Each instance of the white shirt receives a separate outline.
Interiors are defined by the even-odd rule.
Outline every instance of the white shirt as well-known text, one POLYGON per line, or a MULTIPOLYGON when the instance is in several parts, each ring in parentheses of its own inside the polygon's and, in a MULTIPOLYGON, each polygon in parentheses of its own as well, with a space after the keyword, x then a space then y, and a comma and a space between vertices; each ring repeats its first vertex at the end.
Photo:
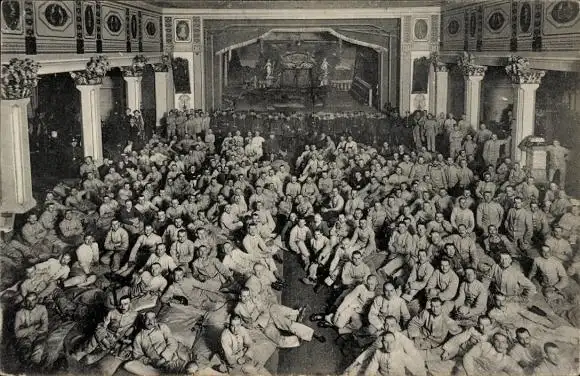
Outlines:
POLYGON ((77 261, 82 270, 87 274, 90 272, 90 267, 93 262, 96 263, 99 261, 99 248, 97 243, 93 242, 90 246, 84 243, 78 247, 76 251, 77 261))

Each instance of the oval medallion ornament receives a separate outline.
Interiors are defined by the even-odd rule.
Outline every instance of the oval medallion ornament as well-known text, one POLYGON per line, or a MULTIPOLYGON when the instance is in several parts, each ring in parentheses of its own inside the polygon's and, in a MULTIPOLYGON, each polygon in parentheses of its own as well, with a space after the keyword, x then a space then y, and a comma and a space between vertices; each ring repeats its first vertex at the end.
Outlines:
POLYGON ((157 31, 155 23, 151 21, 149 21, 146 23, 146 27, 145 27, 147 35, 151 37, 155 36, 157 31))
POLYGON ((130 26, 131 30, 131 37, 134 39, 138 38, 137 37, 138 26, 137 25, 137 19, 136 15, 132 15, 131 20, 130 26))
POLYGON ((453 20, 449 22, 447 29, 449 34, 452 35, 457 34, 457 33, 459 30, 459 23, 457 20, 453 20))
POLYGON ((490 17, 488 21, 489 28, 493 31, 499 31, 504 25, 506 20, 504 16, 501 12, 494 12, 490 17))
POLYGON ((68 12, 66 10, 63 6, 57 3, 53 3, 48 5, 45 10, 44 15, 47 22, 52 26, 56 27, 60 27, 64 26, 67 22, 69 18, 68 12))
POLYGON ((531 7, 529 3, 524 3, 521 8, 520 10, 519 19, 519 23, 521 32, 525 33, 529 32, 531 26, 532 12, 531 7))
POLYGON ((470 17, 469 26, 469 31, 470 37, 475 37, 476 29, 476 17, 474 13, 472 13, 470 17))
POLYGON ((122 22, 120 18, 116 14, 112 14, 110 15, 109 15, 106 21, 108 29, 113 33, 119 33, 121 30, 122 26, 122 22))
POLYGON ((92 36, 94 32, 95 27, 95 23, 93 7, 92 5, 87 5, 85 9, 84 15, 85 25, 85 31, 87 35, 92 36))
POLYGON ((13 31, 16 31, 20 29, 21 10, 20 3, 15 0, 7 0, 2 2, 1 8, 2 10, 2 15, 4 22, 6 28, 13 31))
POLYGON ((415 22, 414 31, 415 39, 419 40, 423 40, 426 39, 428 32, 428 26, 427 22, 423 19, 420 19, 415 22))
POLYGON ((557 23, 564 24, 568 23, 576 19, 580 11, 580 4, 576 1, 561 1, 554 5, 551 11, 551 16, 557 23))

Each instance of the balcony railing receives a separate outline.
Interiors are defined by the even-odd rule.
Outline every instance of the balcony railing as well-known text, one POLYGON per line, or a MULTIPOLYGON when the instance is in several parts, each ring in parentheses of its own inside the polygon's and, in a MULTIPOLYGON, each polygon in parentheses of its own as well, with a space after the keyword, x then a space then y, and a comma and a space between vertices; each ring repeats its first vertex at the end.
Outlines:
POLYGON ((342 91, 349 91, 351 87, 352 83, 352 80, 331 80, 330 83, 331 87, 337 90, 342 91))

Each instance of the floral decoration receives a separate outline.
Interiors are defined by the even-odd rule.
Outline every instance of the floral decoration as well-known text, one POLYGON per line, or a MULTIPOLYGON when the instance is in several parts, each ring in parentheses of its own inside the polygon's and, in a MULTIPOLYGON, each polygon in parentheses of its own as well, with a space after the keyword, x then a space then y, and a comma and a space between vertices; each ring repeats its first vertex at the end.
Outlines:
POLYGON ((5 100, 23 99, 24 98, 30 97, 32 88, 36 87, 38 83, 38 70, 40 65, 29 58, 23 59, 12 58, 7 65, 2 65, 1 76, 2 80, 1 91, 1 98, 5 100))
POLYGON ((146 65, 147 65, 148 59, 142 55, 138 55, 133 58, 132 65, 127 67, 121 67, 121 72, 122 70, 123 75, 129 77, 142 76, 146 65))
POLYGON ((171 63, 171 59, 169 55, 163 55, 161 58, 161 63, 157 63, 153 65, 154 70, 157 72, 168 72, 170 68, 171 70, 172 65, 171 63))
POLYGON ((540 84, 541 78, 545 76, 545 71, 539 70, 535 70, 531 69, 530 64, 528 59, 520 56, 511 55, 508 59, 508 63, 505 67, 506 74, 513 80, 511 81, 517 84, 529 83, 533 83, 540 84))
POLYGON ((101 84, 103 78, 107 72, 110 68, 110 64, 107 58, 102 55, 95 57, 91 57, 89 61, 86 65, 86 69, 83 71, 70 72, 70 76, 74 79, 77 85, 90 85, 101 84))
POLYGON ((475 64, 475 57, 471 54, 465 51, 458 57, 457 64, 465 76, 483 76, 488 67, 480 65, 475 64))

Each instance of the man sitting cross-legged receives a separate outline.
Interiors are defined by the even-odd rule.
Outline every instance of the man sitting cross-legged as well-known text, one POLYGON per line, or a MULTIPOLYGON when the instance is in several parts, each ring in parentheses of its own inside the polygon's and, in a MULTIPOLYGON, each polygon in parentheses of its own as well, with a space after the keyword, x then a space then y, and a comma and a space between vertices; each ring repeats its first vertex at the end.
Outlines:
POLYGON ((508 339, 503 333, 495 333, 492 338, 491 342, 485 341, 479 343, 469 350, 463 358, 463 368, 467 376, 508 374, 509 375, 523 375, 523 371, 516 361, 507 354, 508 346, 508 339))
POLYGON ((394 333, 388 332, 382 336, 382 348, 376 350, 365 372, 365 376, 387 376, 395 374, 398 375, 405 375, 407 372, 415 376, 420 376, 426 374, 425 370, 415 366, 414 363, 416 360, 406 356, 402 349, 396 345, 397 343, 394 333))
POLYGON ((351 291, 347 294, 339 305, 335 312, 327 315, 315 314, 310 317, 311 321, 319 321, 318 326, 324 327, 329 326, 333 326, 338 329, 339 334, 346 334, 358 330, 363 327, 363 316, 368 310, 372 302, 376 295, 376 289, 378 282, 377 276, 369 275, 364 283, 359 284, 351 291))
POLYGON ((199 368, 195 362, 193 352, 175 339, 168 326, 158 322, 155 312, 148 312, 143 315, 143 328, 138 332, 133 341, 132 352, 132 360, 124 364, 124 369, 133 374, 143 376, 156 376, 165 373, 176 374, 181 373, 192 374, 196 372, 199 368))
POLYGON ((86 364, 92 364, 100 360, 108 354, 119 354, 123 348, 131 344, 131 335, 134 331, 138 313, 131 306, 131 298, 127 295, 120 298, 116 308, 109 311, 104 320, 98 325, 90 339, 79 348, 72 356, 78 361, 84 360, 86 364))
POLYGON ((423 374, 425 369, 425 361, 423 353, 416 348, 413 342, 407 337, 406 332, 402 332, 397 318, 393 316, 387 316, 384 320, 383 329, 377 334, 378 336, 355 360, 345 371, 343 375, 350 376, 360 375, 368 366, 376 350, 381 348, 383 344, 382 341, 383 335, 390 332, 394 335, 396 348, 401 349, 405 356, 413 360, 413 369, 408 370, 412 374, 423 374))
POLYGON ((32 367, 41 366, 46 348, 46 337, 48 330, 48 316, 47 311, 44 305, 37 304, 38 298, 37 293, 31 292, 26 295, 21 309, 17 311, 14 323, 14 331, 16 339, 15 344, 16 352, 22 364, 27 368, 32 367))
POLYGON ((222 331, 220 340, 223 353, 228 369, 228 373, 247 375, 271 375, 255 358, 254 349, 254 343, 247 329, 243 327, 241 318, 236 315, 232 315, 229 321, 229 325, 222 331))
POLYGON ((272 329, 275 329, 288 332, 295 336, 294 340, 295 346, 299 345, 298 340, 310 341, 314 338, 321 342, 325 342, 325 337, 315 334, 313 329, 301 323, 304 307, 298 310, 274 303, 269 304, 253 296, 248 288, 243 288, 240 294, 240 299, 233 311, 241 317, 244 326, 249 329, 254 329, 263 330, 265 334, 271 336, 277 344, 290 343, 290 339, 283 340, 276 335, 272 335, 272 329))
POLYGON ((434 348, 442 345, 449 334, 456 335, 462 331, 455 321, 451 319, 448 315, 443 312, 442 302, 440 298, 435 297, 430 301, 431 308, 423 310, 419 315, 415 317, 409 322, 408 329, 409 336, 415 343, 418 349, 426 350, 434 348))

